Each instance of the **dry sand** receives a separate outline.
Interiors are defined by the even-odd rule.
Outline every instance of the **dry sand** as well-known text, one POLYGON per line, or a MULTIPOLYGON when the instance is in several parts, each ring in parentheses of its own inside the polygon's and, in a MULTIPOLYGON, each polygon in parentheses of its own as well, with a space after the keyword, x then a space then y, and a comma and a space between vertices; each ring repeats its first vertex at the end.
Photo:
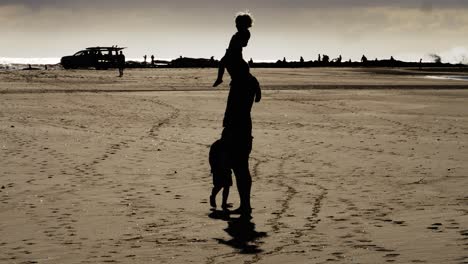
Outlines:
MULTIPOLYGON (((253 174, 253 218, 251 224, 215 219, 220 215, 211 213, 207 201, 211 185, 207 156, 209 145, 219 137, 227 92, 209 88, 215 76, 215 70, 187 69, 127 70, 124 78, 118 79, 115 71, 11 71, 0 74, 0 263, 358 263, 468 263, 468 90, 441 90, 433 88, 466 88, 466 81, 430 80, 410 75, 367 73, 358 70, 316 69, 253 69, 264 87, 277 90, 265 90, 262 102, 253 106, 254 147, 251 157, 251 170, 253 174), (307 88, 405 87, 414 89, 355 90, 307 88), (158 91, 184 89, 193 91, 158 91)), ((238 197, 235 186, 231 190, 230 201, 237 207, 238 197)))

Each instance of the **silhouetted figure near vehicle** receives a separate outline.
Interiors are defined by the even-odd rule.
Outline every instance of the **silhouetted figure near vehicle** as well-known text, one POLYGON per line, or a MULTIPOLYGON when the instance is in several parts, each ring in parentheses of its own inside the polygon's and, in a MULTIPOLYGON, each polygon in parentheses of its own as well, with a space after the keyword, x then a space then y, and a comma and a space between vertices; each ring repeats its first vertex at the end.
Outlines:
POLYGON ((151 65, 154 65, 155 62, 154 59, 155 58, 154 55, 151 55, 151 65))
POLYGON ((422 70, 422 57, 419 62, 419 70, 422 70))
POLYGON ((318 62, 321 62, 321 54, 319 54, 318 57, 318 62))
POLYGON ((145 55, 143 56, 144 60, 144 64, 147 64, 147 55, 145 55))
POLYGON ((120 53, 117 58, 118 67, 119 71, 119 77, 123 77, 123 74, 125 66, 125 57, 122 51, 120 51, 120 53))
POLYGON ((361 59, 362 64, 363 63, 366 63, 368 60, 366 56, 364 54, 361 59))
POLYGON ((304 63, 304 60, 302 56, 300 58, 300 63, 304 63))
POLYGON ((216 208, 216 197, 219 192, 223 188, 222 201, 222 209, 227 210, 229 206, 227 202, 228 197, 230 188, 232 185, 232 174, 231 169, 229 165, 228 154, 225 144, 222 140, 216 140, 211 146, 209 154, 209 161, 211 169, 213 180, 213 187, 212 192, 210 198, 210 203, 211 207, 216 208))
POLYGON ((222 133, 221 140, 226 147, 229 167, 234 171, 240 199, 240 207, 230 213, 240 214, 242 218, 251 218, 251 213, 250 194, 252 181, 249 169, 249 157, 252 147, 252 130, 251 109, 254 101, 259 102, 261 98, 261 93, 260 86, 256 78, 250 73, 250 69, 247 63, 242 56, 242 48, 247 46, 249 33, 244 31, 252 26, 253 20, 249 13, 239 13, 235 20, 238 30, 245 30, 239 35, 235 34, 231 41, 234 49, 228 51, 228 56, 225 60, 225 66, 231 78, 230 88, 223 123, 224 128, 222 133))

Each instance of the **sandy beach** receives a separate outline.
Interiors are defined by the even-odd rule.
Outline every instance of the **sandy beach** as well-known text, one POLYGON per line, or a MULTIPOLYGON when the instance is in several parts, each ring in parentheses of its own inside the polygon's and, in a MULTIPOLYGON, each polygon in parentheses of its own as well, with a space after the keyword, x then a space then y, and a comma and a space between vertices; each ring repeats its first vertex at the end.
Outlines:
MULTIPOLYGON (((211 87, 216 75, 215 69, 127 69, 123 78, 117 78, 117 71, 60 70, 48 71, 0 71, 0 263, 249 263, 468 263, 468 82, 457 80, 436 80, 424 77, 433 73, 398 70, 318 69, 251 69, 264 88, 262 101, 253 107, 254 144, 251 156, 253 218, 250 223, 240 222, 211 211, 208 202, 212 179, 208 162, 209 147, 220 135, 228 88, 228 75, 220 89, 211 87)), ((236 207, 240 202, 234 185, 229 200, 236 207)))

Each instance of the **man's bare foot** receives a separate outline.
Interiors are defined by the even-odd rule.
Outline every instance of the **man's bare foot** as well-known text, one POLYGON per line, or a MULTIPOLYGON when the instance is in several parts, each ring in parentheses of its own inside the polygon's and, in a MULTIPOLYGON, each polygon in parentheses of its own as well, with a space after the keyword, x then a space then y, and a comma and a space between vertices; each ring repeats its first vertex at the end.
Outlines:
POLYGON ((213 87, 217 87, 219 85, 224 81, 220 79, 217 79, 213 85, 213 87))

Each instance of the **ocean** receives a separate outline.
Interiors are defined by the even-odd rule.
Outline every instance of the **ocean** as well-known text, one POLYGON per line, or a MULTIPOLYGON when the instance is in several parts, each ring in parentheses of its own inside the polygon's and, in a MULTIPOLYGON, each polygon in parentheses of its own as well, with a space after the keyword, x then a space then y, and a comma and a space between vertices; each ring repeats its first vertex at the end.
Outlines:
POLYGON ((27 64, 36 65, 53 64, 57 64, 60 62, 60 58, 16 58, 4 57, 0 57, 0 65, 29 65, 27 64))
POLYGON ((439 80, 455 80, 464 81, 468 81, 468 76, 459 76, 455 75, 451 76, 447 75, 441 75, 439 76, 426 76, 426 78, 434 79, 439 80))

